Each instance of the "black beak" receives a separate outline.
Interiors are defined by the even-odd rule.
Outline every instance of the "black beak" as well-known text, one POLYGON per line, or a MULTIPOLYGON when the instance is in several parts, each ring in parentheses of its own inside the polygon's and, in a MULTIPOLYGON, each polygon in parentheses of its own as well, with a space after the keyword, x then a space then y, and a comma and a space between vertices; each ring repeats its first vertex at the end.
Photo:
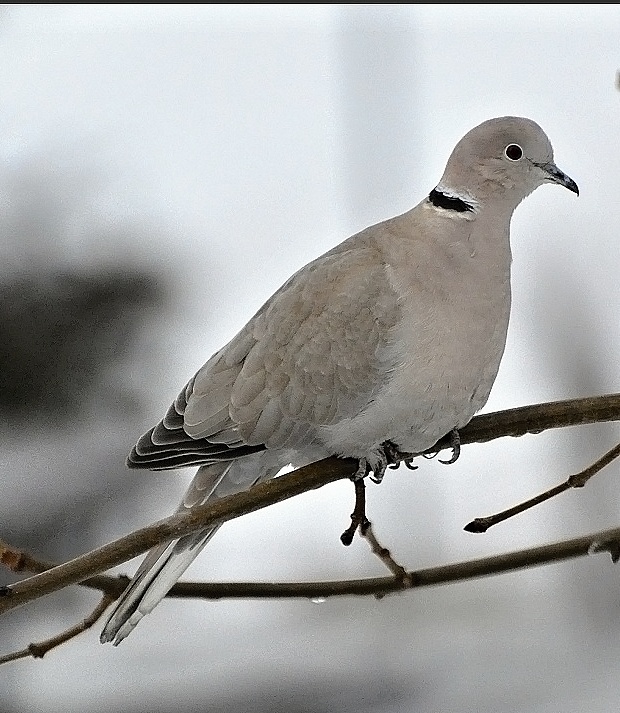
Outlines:
POLYGON ((565 187, 579 196, 579 189, 575 181, 557 167, 554 163, 551 162, 546 164, 537 164, 546 175, 549 181, 565 187))

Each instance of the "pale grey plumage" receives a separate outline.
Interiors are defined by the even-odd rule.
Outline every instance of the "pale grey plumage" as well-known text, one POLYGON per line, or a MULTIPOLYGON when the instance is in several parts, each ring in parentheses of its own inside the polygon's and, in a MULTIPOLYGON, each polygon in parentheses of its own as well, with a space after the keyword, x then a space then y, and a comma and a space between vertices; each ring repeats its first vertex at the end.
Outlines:
MULTIPOLYGON (((161 423, 142 437, 128 458, 129 466, 159 469, 201 464, 179 510, 244 489, 273 476, 288 463, 300 466, 329 455, 355 457, 377 472, 385 465, 382 446, 387 440, 405 452, 422 452, 447 433, 464 426, 487 401, 504 349, 510 309, 510 217, 520 201, 541 184, 552 181, 578 193, 576 184, 554 165, 552 147, 542 129, 529 119, 505 117, 488 121, 468 132, 455 147, 438 187, 412 210, 358 233, 297 272, 276 292, 230 343, 214 355, 185 387, 161 423)), ((101 638, 118 643, 158 603, 215 532, 214 527, 157 548, 150 552, 115 607, 101 638)))

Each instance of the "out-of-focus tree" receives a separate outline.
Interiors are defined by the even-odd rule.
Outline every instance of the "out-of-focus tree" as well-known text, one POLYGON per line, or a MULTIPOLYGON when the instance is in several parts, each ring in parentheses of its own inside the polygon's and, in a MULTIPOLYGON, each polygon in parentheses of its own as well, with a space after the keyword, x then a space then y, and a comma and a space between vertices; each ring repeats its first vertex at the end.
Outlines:
POLYGON ((124 408, 133 404, 132 400, 119 393, 113 379, 114 370, 126 356, 147 309, 161 299, 161 290, 155 279, 143 272, 127 270, 57 271, 52 267, 48 273, 39 269, 8 276, 0 287, 0 410, 6 427, 11 430, 44 425, 50 428, 67 427, 83 416, 85 409, 97 398, 114 399, 124 408))

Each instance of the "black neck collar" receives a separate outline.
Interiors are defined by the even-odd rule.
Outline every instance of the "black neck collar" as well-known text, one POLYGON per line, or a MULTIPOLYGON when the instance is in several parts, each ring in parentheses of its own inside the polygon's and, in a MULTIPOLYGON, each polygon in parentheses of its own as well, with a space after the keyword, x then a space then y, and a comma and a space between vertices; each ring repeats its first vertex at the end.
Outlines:
POLYGON ((430 193, 428 198, 431 204, 439 208, 440 208, 457 212, 474 212, 475 209, 473 205, 458 197, 448 195, 434 188, 430 193))

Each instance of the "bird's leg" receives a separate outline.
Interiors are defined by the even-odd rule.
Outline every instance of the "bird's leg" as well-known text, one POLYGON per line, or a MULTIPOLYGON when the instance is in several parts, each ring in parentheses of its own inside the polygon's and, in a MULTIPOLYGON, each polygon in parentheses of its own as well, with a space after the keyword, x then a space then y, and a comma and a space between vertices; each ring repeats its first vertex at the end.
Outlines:
POLYGON ((445 460, 438 459, 441 464, 451 464, 455 463, 458 459, 460 455, 461 446, 460 437, 458 430, 454 428, 447 434, 449 439, 449 444, 452 450, 452 455, 449 459, 445 460))
POLYGON ((402 452, 392 441, 385 441, 375 452, 372 461, 366 458, 359 459, 357 471, 351 476, 355 489, 355 504, 351 519, 351 523, 341 536, 341 542, 346 546, 351 544, 358 526, 363 537, 370 526, 370 522, 366 516, 365 509, 365 486, 364 479, 372 472, 371 478, 376 484, 380 484, 388 467, 397 467, 402 460, 410 470, 418 467, 412 465, 412 454, 402 452))

